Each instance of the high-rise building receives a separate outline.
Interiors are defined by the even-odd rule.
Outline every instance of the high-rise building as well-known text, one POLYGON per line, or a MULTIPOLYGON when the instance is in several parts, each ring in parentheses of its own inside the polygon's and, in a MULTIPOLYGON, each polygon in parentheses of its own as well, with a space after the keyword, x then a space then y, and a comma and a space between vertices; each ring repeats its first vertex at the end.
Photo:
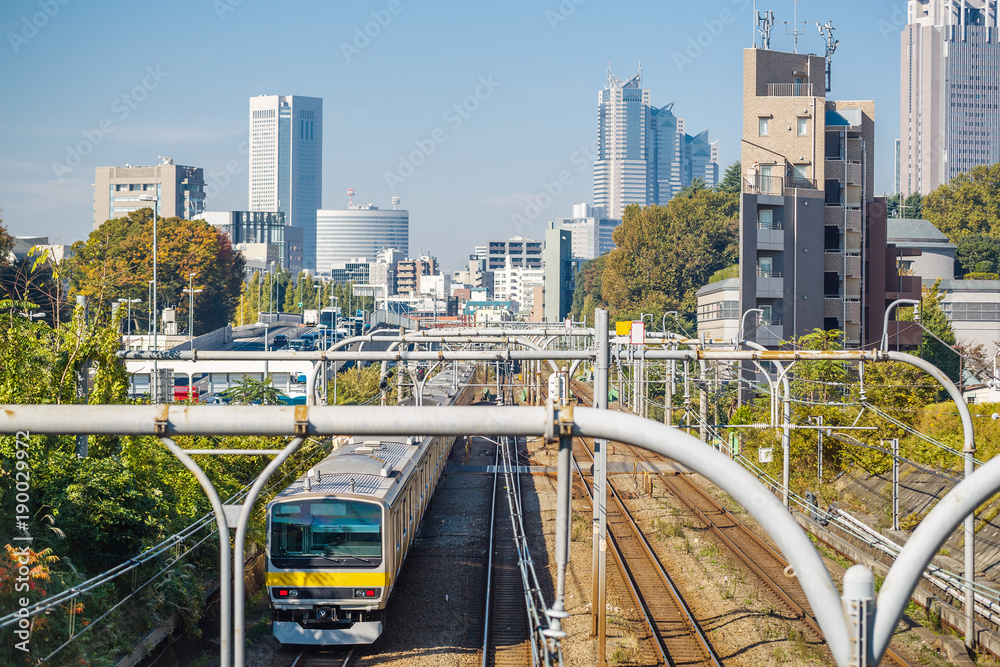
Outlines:
POLYGON ((560 221, 561 227, 572 232, 572 257, 583 261, 594 259, 614 249, 615 245, 612 232, 621 224, 621 219, 611 219, 597 216, 593 207, 584 203, 573 205, 571 218, 567 218, 560 221))
POLYGON ((744 50, 744 81, 742 163, 744 170, 740 208, 739 313, 758 308, 758 325, 749 337, 769 347, 818 329, 844 331, 846 345, 856 347, 880 339, 882 318, 887 302, 919 291, 919 279, 897 278, 894 264, 886 261, 885 201, 873 199, 875 144, 874 102, 868 101, 832 101, 825 98, 825 58, 753 48, 744 50))
POLYGON ((350 205, 347 209, 320 209, 316 215, 315 270, 322 275, 329 272, 334 262, 350 260, 357 257, 375 258, 380 251, 393 247, 406 255, 409 251, 409 225, 408 210, 381 210, 372 204, 350 205))
POLYGON ((901 33, 900 188, 902 195, 925 194, 975 166, 1000 162, 1000 34, 998 30, 998 0, 909 0, 908 5, 908 22, 901 33))
POLYGON ((598 111, 598 151, 594 176, 594 207, 604 209, 603 217, 620 219, 627 204, 665 204, 696 177, 704 178, 708 187, 715 187, 719 177, 717 146, 709 142, 707 130, 693 137, 685 134, 685 120, 673 114, 673 103, 661 108, 652 107, 650 91, 641 87, 641 66, 639 72, 628 80, 617 78, 609 70, 607 87, 599 92, 598 111))
POLYGON ((249 99, 250 167, 249 198, 251 211, 278 211, 285 214, 286 223, 303 229, 304 246, 303 266, 310 271, 317 271, 316 211, 321 208, 322 180, 322 99, 299 96, 260 95, 249 99))
POLYGON ((153 207, 153 202, 140 200, 139 195, 150 195, 158 197, 158 214, 162 217, 177 217, 192 219, 199 217, 205 208, 205 183, 202 168, 177 165, 169 158, 162 158, 162 164, 151 166, 138 166, 127 164, 122 167, 98 167, 95 174, 93 224, 95 230, 108 219, 124 217, 134 210, 153 207))

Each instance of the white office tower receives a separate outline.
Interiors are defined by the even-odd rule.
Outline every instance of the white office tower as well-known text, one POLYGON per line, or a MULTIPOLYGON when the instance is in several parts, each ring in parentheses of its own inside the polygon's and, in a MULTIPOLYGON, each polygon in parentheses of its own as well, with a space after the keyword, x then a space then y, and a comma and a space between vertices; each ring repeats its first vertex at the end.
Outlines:
POLYGON ((286 223, 301 228, 303 232, 303 266, 310 271, 316 271, 316 212, 321 206, 322 182, 322 98, 297 96, 261 95, 250 99, 249 107, 250 139, 250 168, 249 199, 251 211, 279 211, 285 214, 286 223))
POLYGON ((650 124, 650 91, 641 88, 641 66, 639 72, 630 79, 624 80, 614 76, 608 69, 608 86, 599 92, 598 123, 598 155, 595 163, 594 184, 594 206, 603 208, 610 217, 620 218, 625 207, 632 203, 647 205, 647 161, 652 147, 648 141, 647 134, 650 124))
POLYGON ((908 21, 901 34, 901 109, 899 171, 899 187, 903 195, 914 193, 926 194, 972 167, 1000 162, 1000 41, 998 37, 998 0, 909 0, 908 21))
POLYGON ((678 192, 697 178, 702 178, 709 189, 717 184, 719 176, 718 146, 710 141, 707 130, 693 136, 685 133, 685 119, 673 115, 673 102, 662 108, 651 107, 651 92, 641 87, 641 67, 636 75, 626 80, 615 77, 609 70, 607 87, 599 92, 598 119, 598 151, 594 175, 594 217, 620 220, 626 205, 665 205, 678 192))

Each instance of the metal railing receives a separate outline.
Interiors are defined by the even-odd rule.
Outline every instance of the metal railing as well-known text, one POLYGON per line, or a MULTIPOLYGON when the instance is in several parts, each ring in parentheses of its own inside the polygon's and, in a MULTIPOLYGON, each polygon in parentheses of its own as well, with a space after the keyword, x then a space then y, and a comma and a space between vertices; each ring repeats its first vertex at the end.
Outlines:
POLYGON ((767 83, 767 96, 783 96, 796 97, 803 96, 812 97, 814 88, 812 83, 798 82, 790 83, 767 83))
POLYGON ((767 221, 758 221, 757 225, 757 229, 762 230, 779 231, 783 230, 783 223, 779 221, 765 222, 767 221))
POLYGON ((781 271, 775 270, 765 270, 758 267, 756 271, 757 277, 762 278, 781 278, 782 276, 781 271))
POLYGON ((816 186, 815 181, 811 179, 803 177, 790 177, 788 180, 787 187, 799 189, 809 189, 813 190, 817 189, 816 186))
POLYGON ((779 196, 783 194, 784 182, 784 177, 757 173, 758 174, 749 174, 743 181, 744 186, 743 191, 747 194, 768 195, 779 196))

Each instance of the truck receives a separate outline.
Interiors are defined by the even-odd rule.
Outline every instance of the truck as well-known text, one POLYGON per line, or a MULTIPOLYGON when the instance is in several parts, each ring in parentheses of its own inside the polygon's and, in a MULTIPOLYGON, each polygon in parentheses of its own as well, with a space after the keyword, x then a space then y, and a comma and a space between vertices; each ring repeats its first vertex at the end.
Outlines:
POLYGON ((318 324, 319 320, 319 311, 315 309, 307 309, 303 311, 303 324, 309 326, 314 326, 318 324))

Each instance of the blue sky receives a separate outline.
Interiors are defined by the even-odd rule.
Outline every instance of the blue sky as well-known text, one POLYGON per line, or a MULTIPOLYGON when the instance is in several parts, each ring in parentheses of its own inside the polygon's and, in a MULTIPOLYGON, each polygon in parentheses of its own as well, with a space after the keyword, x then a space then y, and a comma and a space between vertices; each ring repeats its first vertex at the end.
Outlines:
MULTIPOLYGON (((541 238, 546 221, 568 215, 572 204, 592 199, 592 144, 596 135, 596 101, 610 65, 617 76, 633 76, 640 61, 655 107, 672 102, 692 135, 707 128, 719 143, 723 168, 739 156, 743 49, 752 45, 752 0, 677 1, 517 0, 489 3, 422 0, 329 1, 199 0, 146 1, 5 0, 0 7, 0 76, 5 102, 0 109, 0 202, 6 226, 14 235, 47 235, 64 244, 87 237, 91 230, 94 167, 156 163, 158 154, 205 169, 212 210, 247 209, 248 98, 260 94, 300 94, 324 99, 323 206, 346 207, 348 187, 356 188, 355 201, 388 207, 394 194, 411 213, 411 253, 432 252, 450 269, 458 268, 476 244, 517 233, 541 238)), ((814 23, 833 19, 840 45, 834 59, 832 98, 876 100, 876 191, 883 194, 893 187, 893 145, 899 126, 899 34, 905 14, 904 0, 821 2, 801 0, 798 21, 807 21, 798 51, 822 53, 823 45, 814 23)), ((757 8, 776 12, 772 49, 792 50, 783 21, 792 22, 794 0, 758 0, 757 8)))

